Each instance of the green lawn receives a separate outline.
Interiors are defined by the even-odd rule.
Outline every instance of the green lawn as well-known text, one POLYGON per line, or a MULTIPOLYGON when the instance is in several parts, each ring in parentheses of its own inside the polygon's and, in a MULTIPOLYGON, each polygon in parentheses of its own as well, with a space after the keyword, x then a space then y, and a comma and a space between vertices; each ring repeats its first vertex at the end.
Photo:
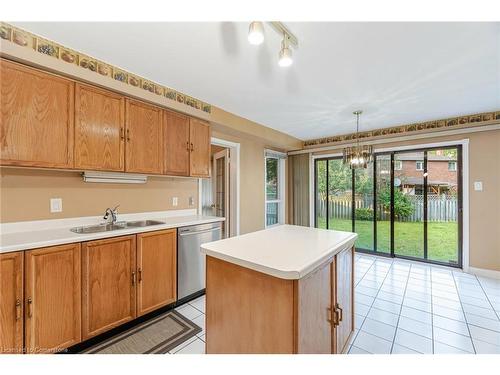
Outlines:
MULTIPOLYGON (((458 234, 458 227, 456 222, 428 222, 428 259, 446 262, 452 260, 457 262, 458 234)), ((423 222, 395 222, 395 226, 394 230, 395 236, 394 246, 396 255, 402 255, 423 258, 423 222)), ((373 222, 369 221, 356 221, 356 231, 359 236, 355 247, 371 250, 373 249, 373 222)), ((390 249, 390 221, 377 221, 377 251, 389 253, 390 249)), ((352 225, 350 220, 330 219, 330 229, 345 231, 352 231, 352 225)), ((318 227, 325 228, 325 218, 318 218, 318 227)))

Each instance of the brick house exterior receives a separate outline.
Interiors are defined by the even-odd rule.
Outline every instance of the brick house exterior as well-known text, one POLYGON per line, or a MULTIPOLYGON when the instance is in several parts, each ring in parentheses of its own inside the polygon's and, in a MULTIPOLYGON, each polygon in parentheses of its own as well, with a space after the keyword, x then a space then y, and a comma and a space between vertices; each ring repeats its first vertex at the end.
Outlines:
MULTIPOLYGON (((434 154, 428 155, 427 165, 428 179, 428 194, 432 194, 439 195, 456 193, 458 180, 458 166, 456 158, 440 154, 439 151, 434 154)), ((394 172, 395 178, 399 178, 401 189, 407 194, 418 195, 423 194, 423 187, 424 175, 423 166, 424 162, 423 157, 423 153, 404 153, 395 156, 394 172)))

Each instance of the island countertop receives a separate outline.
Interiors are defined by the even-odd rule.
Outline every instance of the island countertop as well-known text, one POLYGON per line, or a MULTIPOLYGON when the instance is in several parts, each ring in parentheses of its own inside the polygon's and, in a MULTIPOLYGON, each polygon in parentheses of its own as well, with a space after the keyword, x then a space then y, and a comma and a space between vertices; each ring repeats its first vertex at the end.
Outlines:
POLYGON ((283 279, 294 280, 302 278, 339 252, 353 245, 358 236, 356 233, 338 231, 291 225, 280 225, 271 228, 239 236, 203 244, 201 246, 201 251, 207 255, 216 258, 250 269, 283 279))

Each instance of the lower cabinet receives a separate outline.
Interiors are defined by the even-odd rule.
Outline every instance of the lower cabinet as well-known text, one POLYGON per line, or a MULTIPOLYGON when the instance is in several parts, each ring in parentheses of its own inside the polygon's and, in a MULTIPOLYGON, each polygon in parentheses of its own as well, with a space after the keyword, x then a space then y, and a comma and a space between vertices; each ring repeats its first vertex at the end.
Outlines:
POLYGON ((25 253, 25 345, 27 353, 48 353, 58 351, 81 341, 81 262, 80 243, 72 244, 32 250, 25 253))
POLYGON ((353 291, 354 274, 353 263, 354 251, 351 249, 346 249, 336 255, 336 259, 335 263, 336 269, 335 273, 336 277, 335 290, 335 304, 334 309, 338 315, 338 322, 336 328, 336 352, 341 353, 345 352, 348 348, 348 343, 350 336, 354 329, 354 304, 353 291))
POLYGON ((13 354, 18 353, 22 353, 23 347, 23 331, 24 327, 23 310, 23 252, 14 252, 0 255, 0 347, 0 353, 8 353, 13 354))
POLYGON ((176 277, 171 277, 176 274, 176 246, 177 234, 175 229, 159 231, 137 234, 137 315, 140 316, 176 301, 176 277))
POLYGON ((84 340, 97 335, 131 320, 136 317, 136 290, 135 286, 137 281, 136 266, 136 236, 132 235, 82 243, 82 332, 84 340))

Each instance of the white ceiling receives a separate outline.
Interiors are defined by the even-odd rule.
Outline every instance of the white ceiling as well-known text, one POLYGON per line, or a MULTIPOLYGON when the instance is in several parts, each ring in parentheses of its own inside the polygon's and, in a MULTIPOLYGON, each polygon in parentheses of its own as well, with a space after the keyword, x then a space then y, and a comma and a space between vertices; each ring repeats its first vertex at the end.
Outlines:
POLYGON ((15 22, 19 26, 83 52, 252 120, 302 139, 307 139, 349 133, 355 130, 353 110, 362 108, 361 130, 366 130, 500 109, 500 23, 286 23, 299 39, 299 49, 294 51, 294 64, 289 68, 281 68, 276 64, 281 38, 265 24, 266 41, 258 47, 247 43, 248 23, 39 23, 15 22))

